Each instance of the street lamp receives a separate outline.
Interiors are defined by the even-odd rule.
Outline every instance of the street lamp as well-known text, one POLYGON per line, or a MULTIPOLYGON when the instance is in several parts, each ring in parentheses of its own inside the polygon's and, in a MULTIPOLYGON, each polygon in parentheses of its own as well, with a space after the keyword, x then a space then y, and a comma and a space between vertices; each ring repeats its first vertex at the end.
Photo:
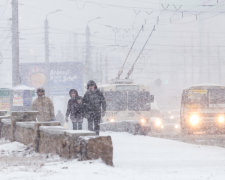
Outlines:
POLYGON ((47 69, 47 79, 46 77, 47 81, 47 83, 46 90, 48 94, 49 92, 49 85, 50 77, 49 58, 49 26, 48 19, 49 15, 55 14, 62 11, 61 9, 57 9, 57 10, 52 11, 46 14, 45 20, 44 23, 45 40, 45 61, 47 69))
POLYGON ((55 10, 50 12, 46 14, 46 18, 47 20, 48 16, 59 12, 63 12, 62 11, 61 9, 57 9, 55 10))
POLYGON ((48 17, 53 14, 55 14, 62 11, 61 9, 57 9, 57 10, 52 11, 46 14, 44 25, 45 37, 45 62, 48 63, 49 63, 49 33, 48 29, 49 29, 48 17))
POLYGON ((120 28, 109 25, 103 25, 106 27, 111 29, 114 33, 114 42, 116 45, 117 38, 117 34, 119 30, 119 29, 120 28))
POLYGON ((103 18, 99 16, 98 16, 98 17, 93 18, 87 21, 87 26, 90 22, 103 18))
POLYGON ((100 16, 93 18, 87 21, 85 36, 86 34, 86 47, 85 62, 85 81, 88 81, 92 76, 92 71, 90 59, 91 55, 91 51, 90 38, 91 34, 89 26, 90 23, 96 20, 98 20, 102 18, 103 17, 98 17, 100 16))

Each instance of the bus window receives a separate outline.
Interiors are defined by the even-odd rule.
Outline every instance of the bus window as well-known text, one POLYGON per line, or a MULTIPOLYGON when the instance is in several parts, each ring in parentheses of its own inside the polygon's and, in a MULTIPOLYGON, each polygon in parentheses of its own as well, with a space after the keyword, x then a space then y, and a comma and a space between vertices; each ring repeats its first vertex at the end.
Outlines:
POLYGON ((150 109, 150 100, 151 102, 150 93, 148 92, 133 91, 129 91, 128 94, 128 110, 133 111, 149 111, 150 109))
POLYGON ((208 97, 207 93, 208 95, 207 91, 193 90, 191 90, 188 92, 187 101, 186 103, 189 104, 197 104, 202 106, 203 107, 207 107, 208 105, 208 97))
POLYGON ((211 104, 225 104, 225 89, 212 89, 211 88, 209 97, 210 103, 211 104))
POLYGON ((107 111, 125 111, 127 108, 127 94, 126 92, 112 91, 108 91, 110 92, 105 92, 105 97, 107 104, 107 111))

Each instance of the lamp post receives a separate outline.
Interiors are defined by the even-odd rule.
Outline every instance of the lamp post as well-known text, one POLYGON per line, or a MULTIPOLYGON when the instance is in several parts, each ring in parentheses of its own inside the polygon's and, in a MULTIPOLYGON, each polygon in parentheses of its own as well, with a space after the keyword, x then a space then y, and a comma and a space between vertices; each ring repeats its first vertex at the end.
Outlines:
POLYGON ((97 20, 101 19, 103 17, 97 17, 93 18, 87 21, 85 36, 86 36, 86 49, 85 53, 86 51, 85 56, 85 81, 91 80, 90 79, 92 76, 92 71, 90 59, 91 55, 91 51, 90 38, 91 34, 89 24, 94 21, 97 20))
POLYGON ((114 42, 116 45, 117 39, 117 34, 119 30, 119 28, 109 25, 103 25, 108 28, 109 28, 113 31, 114 35, 114 42))
POLYGON ((47 81, 45 82, 47 82, 46 87, 46 91, 48 95, 49 93, 49 89, 50 73, 49 58, 50 55, 49 50, 50 52, 49 47, 49 24, 48 19, 49 15, 55 14, 62 11, 61 9, 57 9, 57 10, 49 12, 48 14, 47 12, 44 23, 44 27, 45 37, 44 36, 45 42, 45 59, 47 74, 46 73, 47 78, 46 76, 47 81))

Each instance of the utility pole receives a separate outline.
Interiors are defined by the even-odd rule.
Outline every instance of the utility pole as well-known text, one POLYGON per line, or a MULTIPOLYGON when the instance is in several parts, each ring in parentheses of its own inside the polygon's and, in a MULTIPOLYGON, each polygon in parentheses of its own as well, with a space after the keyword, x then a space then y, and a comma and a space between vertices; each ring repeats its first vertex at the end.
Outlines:
POLYGON ((191 84, 193 84, 194 83, 195 71, 194 54, 194 35, 192 32, 191 39, 191 84))
MULTIPOLYGON (((218 71, 219 80, 219 84, 222 84, 222 70, 223 66, 220 54, 220 46, 218 46, 217 49, 217 60, 218 58, 217 64, 218 62, 217 66, 219 73, 218 71)), ((215 71, 214 75, 216 73, 215 71)))
POLYGON ((3 57, 0 51, 0 65, 3 61, 3 57))
POLYGON ((199 65, 199 83, 203 83, 201 82, 205 81, 204 66, 205 66, 204 55, 203 47, 204 43, 204 36, 202 35, 205 35, 201 32, 204 32, 204 23, 201 22, 203 21, 199 21, 200 25, 199 26, 198 32, 199 30, 199 52, 198 50, 199 54, 198 52, 199 58, 198 57, 199 65))
POLYGON ((93 70, 93 75, 94 79, 98 84, 100 82, 99 73, 99 55, 98 50, 97 48, 95 55, 95 70, 93 70))
POLYGON ((207 80, 209 84, 211 81, 211 74, 210 63, 211 65, 210 56, 210 46, 209 48, 210 44, 210 35, 211 34, 207 33, 207 49, 206 47, 207 51, 207 59, 206 57, 207 61, 207 80))
POLYGON ((105 79, 105 83, 108 83, 108 59, 109 58, 105 57, 105 66, 104 70, 105 74, 104 72, 105 79))
POLYGON ((101 19, 101 17, 96 17, 92 19, 91 19, 88 21, 87 22, 85 33, 86 39, 85 56, 85 61, 84 65, 85 73, 85 81, 87 81, 91 79, 92 79, 93 73, 92 74, 94 67, 93 69, 92 64, 90 60, 91 56, 91 47, 90 38, 91 34, 89 26, 90 23, 99 19, 101 19))
POLYGON ((90 79, 92 73, 90 72, 92 71, 90 59, 91 55, 91 51, 90 40, 90 29, 88 25, 86 27, 86 34, 85 32, 86 38, 86 44, 85 59, 85 77, 86 75, 85 81, 91 80, 90 79))
POLYGON ((45 55, 46 71, 47 80, 46 83, 47 81, 46 86, 46 91, 48 95, 49 93, 49 88, 50 74, 49 57, 49 26, 47 16, 46 17, 46 18, 44 22, 44 26, 45 38, 44 36, 45 42, 45 55))
POLYGON ((100 54, 100 64, 99 69, 100 79, 100 83, 103 84, 103 62, 102 51, 100 54))
MULTIPOLYGON (((187 65, 186 60, 187 62, 186 55, 187 57, 186 43, 187 45, 186 41, 184 41, 185 43, 184 42, 183 55, 183 87, 186 87, 187 83, 187 66, 186 68, 187 65)), ((185 32, 183 35, 184 38, 182 39, 185 39, 185 32)))
POLYGON ((49 29, 48 20, 46 17, 44 24, 45 38, 45 62, 48 63, 49 63, 49 29))
POLYGON ((78 42, 77 35, 75 32, 73 36, 74 36, 73 40, 74 38, 73 43, 73 57, 74 61, 79 61, 78 45, 77 40, 78 42))
POLYGON ((18 13, 18 0, 12 0, 11 4, 12 6, 12 40, 12 85, 13 87, 19 84, 20 84, 20 80, 19 63, 19 30, 18 13))
POLYGON ((46 90, 47 94, 49 94, 50 88, 49 81, 50 83, 50 63, 49 56, 50 58, 49 41, 49 29, 48 16, 62 11, 61 9, 57 9, 57 10, 50 12, 47 14, 44 22, 44 34, 45 50, 44 48, 45 52, 45 56, 46 70, 46 80, 47 78, 46 85, 46 90))

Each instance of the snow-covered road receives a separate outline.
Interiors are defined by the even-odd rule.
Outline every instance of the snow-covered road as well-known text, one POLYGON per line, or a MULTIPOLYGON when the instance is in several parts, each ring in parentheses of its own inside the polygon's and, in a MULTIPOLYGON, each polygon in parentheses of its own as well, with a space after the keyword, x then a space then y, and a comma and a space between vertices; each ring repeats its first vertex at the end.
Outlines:
POLYGON ((0 180, 11 179, 19 179, 23 180, 28 179, 48 179, 46 180, 55 179, 53 180, 61 179, 65 180, 70 179, 76 179, 81 180, 86 179, 99 180, 103 179, 112 180, 149 180, 151 179, 156 180, 160 179, 164 180, 188 180, 217 179, 221 180, 225 179, 225 149, 217 147, 209 146, 193 145, 171 140, 142 136, 136 136, 125 133, 103 133, 112 135, 114 147, 114 167, 107 166, 100 161, 93 161, 79 162, 75 160, 71 161, 66 161, 56 157, 50 157, 46 160, 44 155, 40 155, 32 152, 20 143, 12 143, 0 142, 0 180), (15 159, 14 163, 11 162, 15 159))

